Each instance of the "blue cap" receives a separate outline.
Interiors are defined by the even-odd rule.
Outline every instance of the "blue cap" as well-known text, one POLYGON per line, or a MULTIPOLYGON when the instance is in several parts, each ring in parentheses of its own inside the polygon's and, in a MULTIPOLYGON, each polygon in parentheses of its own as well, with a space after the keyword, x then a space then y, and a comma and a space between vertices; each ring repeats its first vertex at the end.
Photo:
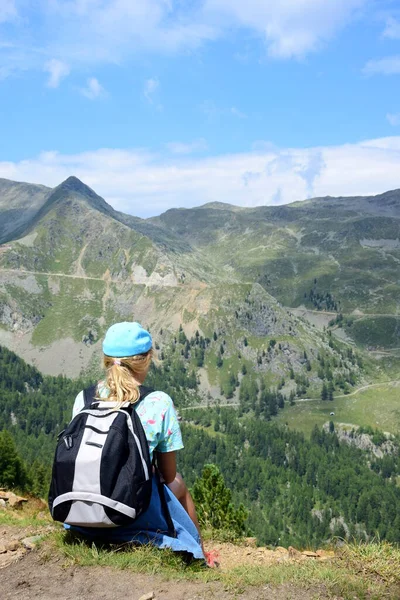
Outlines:
POLYGON ((141 327, 140 323, 134 322, 124 322, 114 324, 107 330, 105 338, 103 342, 103 351, 105 355, 113 357, 126 357, 145 353, 151 349, 152 345, 152 339, 150 333, 141 327))

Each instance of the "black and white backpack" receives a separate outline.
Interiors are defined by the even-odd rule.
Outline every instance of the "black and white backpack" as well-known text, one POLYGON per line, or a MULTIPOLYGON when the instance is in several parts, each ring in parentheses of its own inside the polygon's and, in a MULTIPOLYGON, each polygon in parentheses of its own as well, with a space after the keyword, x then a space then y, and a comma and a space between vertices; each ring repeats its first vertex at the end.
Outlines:
MULTIPOLYGON (((105 406, 105 402, 94 401, 97 385, 84 391, 85 406, 72 420, 65 430, 59 436, 53 466, 52 477, 49 495, 49 507, 53 519, 72 525, 91 527, 115 527, 130 524, 148 508, 151 499, 152 481, 152 467, 150 459, 148 443, 140 419, 132 405, 117 409, 105 406)), ((140 386, 140 401, 154 390, 140 386)))

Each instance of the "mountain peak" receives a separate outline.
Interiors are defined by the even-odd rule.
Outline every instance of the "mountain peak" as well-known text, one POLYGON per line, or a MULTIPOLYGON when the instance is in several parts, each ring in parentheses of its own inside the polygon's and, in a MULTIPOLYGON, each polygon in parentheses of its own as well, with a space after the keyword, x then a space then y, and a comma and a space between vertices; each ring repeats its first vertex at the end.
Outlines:
POLYGON ((58 185, 56 189, 61 190, 66 190, 81 194, 87 196, 92 197, 98 197, 96 193, 87 185, 80 180, 80 179, 75 176, 70 176, 59 185, 58 185))
POLYGON ((231 204, 217 201, 212 201, 214 202, 209 202, 198 207, 200 209, 207 209, 226 210, 233 210, 242 208, 231 204))
POLYGON ((47 198, 46 202, 36 216, 34 221, 36 222, 55 206, 63 205, 68 200, 83 202, 96 210, 115 218, 115 211, 103 198, 98 195, 88 186, 75 176, 70 176, 51 191, 47 198))

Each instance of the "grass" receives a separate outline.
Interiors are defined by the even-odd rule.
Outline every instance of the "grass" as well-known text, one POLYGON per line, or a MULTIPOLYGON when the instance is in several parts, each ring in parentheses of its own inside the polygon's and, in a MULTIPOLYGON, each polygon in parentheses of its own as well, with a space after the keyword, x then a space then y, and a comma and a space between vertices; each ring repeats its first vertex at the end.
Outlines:
POLYGON ((355 598, 373 600, 398 597, 393 595, 400 584, 400 550, 386 543, 361 546, 345 545, 334 560, 323 562, 314 561, 273 563, 262 566, 239 566, 231 569, 217 570, 206 569, 201 561, 194 561, 188 564, 184 557, 167 550, 158 550, 150 545, 138 547, 127 544, 120 546, 104 546, 84 541, 68 533, 58 532, 52 535, 52 543, 72 566, 106 566, 150 575, 157 574, 168 580, 190 580, 205 584, 212 581, 220 581, 226 588, 240 594, 250 587, 260 587, 270 585, 292 584, 301 588, 324 587, 324 598, 334 598, 338 595, 347 600, 355 598))
POLYGON ((345 545, 341 554, 341 559, 351 568, 355 571, 362 565, 362 570, 366 575, 379 576, 381 580, 385 581, 390 584, 395 584, 400 585, 400 549, 393 546, 386 542, 371 542, 367 544, 353 545, 345 545))
POLYGON ((194 581, 204 585, 210 582, 219 582, 234 594, 240 594, 250 587, 260 588, 266 585, 274 586, 290 584, 301 589, 316 589, 316 598, 332 599, 339 597, 345 600, 373 600, 394 599, 400 597, 400 549, 386 543, 374 542, 367 544, 346 544, 336 552, 335 558, 328 561, 320 562, 311 559, 300 562, 287 561, 259 566, 243 566, 221 569, 207 569, 201 561, 194 561, 189 564, 182 555, 166 550, 159 550, 150 545, 138 547, 130 544, 110 545, 89 542, 70 532, 66 532, 58 525, 44 533, 43 526, 49 525, 51 520, 41 500, 31 500, 19 510, 0 510, 0 525, 10 525, 18 527, 29 527, 44 536, 39 546, 41 561, 63 559, 64 566, 87 567, 107 566, 113 569, 152 575, 157 574, 165 580, 184 581, 194 581))
POLYGON ((102 313, 102 298, 106 284, 101 281, 74 279, 66 279, 60 278, 60 293, 52 297, 52 304, 46 312, 44 317, 39 323, 32 334, 32 344, 37 345, 47 345, 57 340, 61 337, 71 337, 79 342, 88 329, 92 326, 99 330, 97 319, 102 313))
MULTIPOLYGON (((10 510, 8 509, 0 509, 0 525, 7 525, 23 527, 32 526, 41 526, 48 525, 53 522, 51 518, 45 501, 37 498, 29 498, 29 501, 19 509, 10 510)), ((13 490, 17 495, 21 495, 18 490, 13 490)))
POLYGON ((400 319, 394 316, 392 317, 387 316, 371 317, 367 316, 357 320, 346 330, 353 338, 360 345, 384 348, 395 348, 400 346, 400 319))
POLYGON ((315 425, 321 426, 328 421, 352 424, 362 426, 369 426, 393 433, 400 433, 400 409, 399 388, 394 385, 382 384, 376 387, 367 389, 348 396, 324 402, 319 400, 307 402, 297 401, 294 406, 286 405, 284 410, 279 413, 277 420, 282 423, 287 423, 289 427, 299 430, 309 435, 315 425), (330 416, 330 412, 334 412, 335 416, 330 416))

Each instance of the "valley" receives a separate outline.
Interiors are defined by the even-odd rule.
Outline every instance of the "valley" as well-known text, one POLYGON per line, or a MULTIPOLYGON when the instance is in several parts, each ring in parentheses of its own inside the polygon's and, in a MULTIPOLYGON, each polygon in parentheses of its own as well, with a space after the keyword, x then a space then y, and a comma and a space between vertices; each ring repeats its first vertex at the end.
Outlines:
POLYGON ((355 390, 400 377, 400 369, 396 348, 400 347, 399 293, 400 227, 400 190, 365 198, 319 198, 277 207, 242 208, 217 202, 192 209, 172 209, 155 218, 142 219, 115 211, 110 205, 76 177, 70 177, 54 189, 0 180, 1 251, 0 256, 0 342, 39 368, 44 374, 95 377, 99 371, 102 335, 112 321, 136 319, 151 330, 160 357, 178 352, 185 368, 198 374, 197 402, 238 405, 247 385, 256 386, 258 398, 264 389, 278 390, 287 403, 279 418, 309 433, 315 423, 324 423, 329 404, 336 403, 341 420, 362 426, 366 417, 369 425, 389 424, 388 430, 395 432, 399 426, 398 412, 392 410, 391 387, 369 388, 368 393, 386 398, 375 411, 357 408, 369 396, 355 390), (327 403, 319 400, 324 384, 333 399, 327 403), (196 334, 206 341, 198 352, 196 334))
POLYGON ((46 494, 55 437, 69 419, 73 399, 80 389, 101 375, 101 340, 110 323, 135 319, 151 331, 157 359, 147 383, 171 394, 181 417, 186 449, 179 458, 179 466, 190 486, 200 477, 200 465, 216 463, 233 492, 234 504, 243 503, 249 512, 247 527, 263 545, 315 546, 336 536, 368 542, 378 532, 381 539, 398 542, 398 528, 395 513, 399 498, 400 372, 399 354, 400 340, 399 291, 400 191, 373 198, 351 199, 352 205, 339 199, 317 199, 287 206, 247 209, 219 204, 184 210, 176 209, 146 220, 117 212, 83 183, 72 176, 52 190, 27 187, 20 197, 20 184, 0 182, 0 217, 3 223, 0 259, 0 363, 3 371, 0 445, 20 475, 19 487, 37 495, 46 494), (6 208, 11 192, 18 219, 13 220, 6 208), (33 211, 27 213, 30 193, 34 194, 33 211), (333 215, 326 218, 326 204, 333 215))

